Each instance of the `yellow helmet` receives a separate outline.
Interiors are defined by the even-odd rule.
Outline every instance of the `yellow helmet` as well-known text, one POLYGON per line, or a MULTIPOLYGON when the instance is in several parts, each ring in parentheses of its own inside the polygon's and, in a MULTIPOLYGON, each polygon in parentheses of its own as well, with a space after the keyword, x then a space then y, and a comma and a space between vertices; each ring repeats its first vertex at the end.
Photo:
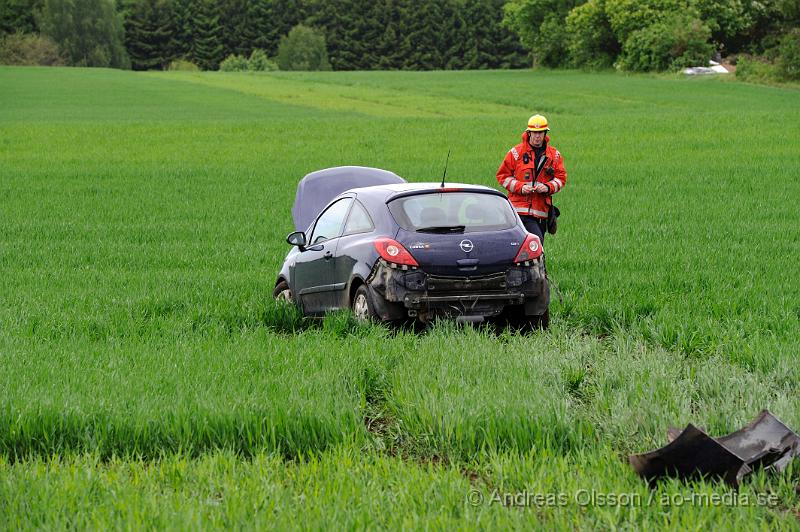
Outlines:
POLYGON ((541 115, 537 114, 530 117, 526 131, 549 131, 548 122, 546 118, 541 115))

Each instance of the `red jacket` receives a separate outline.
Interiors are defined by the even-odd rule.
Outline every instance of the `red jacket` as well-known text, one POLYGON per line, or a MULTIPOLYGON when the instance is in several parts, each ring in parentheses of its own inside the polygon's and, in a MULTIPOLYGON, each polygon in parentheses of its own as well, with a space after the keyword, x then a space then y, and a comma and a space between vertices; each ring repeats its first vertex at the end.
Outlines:
POLYGON ((544 138, 547 145, 545 153, 547 161, 535 181, 546 184, 549 189, 549 194, 534 193, 525 195, 521 193, 522 186, 526 184, 533 184, 535 175, 535 157, 533 149, 527 141, 527 132, 522 134, 522 142, 511 149, 505 157, 496 175, 497 182, 508 191, 510 200, 518 214, 546 218, 552 202, 550 196, 558 192, 565 186, 567 176, 562 157, 558 150, 549 144, 549 137, 544 138))

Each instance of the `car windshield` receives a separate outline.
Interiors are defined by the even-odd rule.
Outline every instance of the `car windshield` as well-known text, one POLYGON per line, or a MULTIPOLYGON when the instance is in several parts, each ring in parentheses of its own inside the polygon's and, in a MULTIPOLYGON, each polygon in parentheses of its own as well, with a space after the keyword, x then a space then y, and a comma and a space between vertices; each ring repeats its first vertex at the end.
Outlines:
POLYGON ((514 212, 505 198, 491 194, 468 192, 446 192, 444 193, 427 193, 402 197, 392 201, 388 205, 389 210, 399 225, 405 230, 421 232, 444 233, 454 233, 501 230, 512 228, 517 223, 514 212))

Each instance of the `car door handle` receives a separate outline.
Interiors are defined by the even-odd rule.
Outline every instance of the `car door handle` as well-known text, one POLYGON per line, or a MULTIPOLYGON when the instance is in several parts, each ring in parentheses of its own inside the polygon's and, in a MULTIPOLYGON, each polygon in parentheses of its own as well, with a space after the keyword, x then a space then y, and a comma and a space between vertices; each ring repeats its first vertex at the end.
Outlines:
POLYGON ((330 260, 333 256, 333 254, 331 251, 327 251, 324 255, 324 259, 326 260, 330 260))

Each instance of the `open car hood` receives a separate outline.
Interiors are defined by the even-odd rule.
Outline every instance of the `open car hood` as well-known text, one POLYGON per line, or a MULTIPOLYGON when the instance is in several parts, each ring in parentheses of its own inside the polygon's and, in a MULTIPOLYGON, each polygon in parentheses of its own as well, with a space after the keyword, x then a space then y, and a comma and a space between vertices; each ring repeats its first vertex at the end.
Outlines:
POLYGON ((374 168, 355 166, 340 166, 316 171, 308 174, 298 183, 295 200, 292 210, 292 214, 296 230, 305 231, 323 208, 338 195, 349 189, 379 185, 407 183, 404 179, 390 171, 374 168))

